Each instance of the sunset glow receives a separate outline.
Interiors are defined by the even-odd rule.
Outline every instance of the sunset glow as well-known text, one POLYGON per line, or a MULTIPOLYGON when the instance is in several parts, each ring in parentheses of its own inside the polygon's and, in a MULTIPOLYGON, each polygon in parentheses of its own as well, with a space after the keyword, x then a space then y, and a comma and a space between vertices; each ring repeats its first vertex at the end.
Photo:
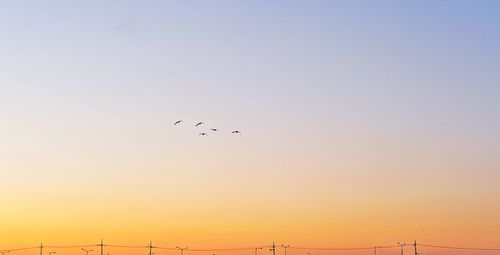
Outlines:
MULTIPOLYGON (((283 243, 291 246, 286 255, 372 255, 374 246, 390 246, 379 250, 376 255, 400 255, 399 242, 406 243, 404 254, 413 254, 414 239, 420 244, 420 255, 498 254, 498 251, 447 249, 435 246, 500 248, 500 1, 0 1, 0 251, 35 246, 76 246, 45 248, 42 255, 86 255, 80 246, 91 245, 91 255, 100 255, 99 243, 130 246, 147 246, 143 248, 105 247, 104 254, 147 255, 149 242, 164 249, 153 249, 154 255, 179 255, 178 247, 188 246, 183 255, 254 255, 257 246, 259 255, 269 255, 274 241, 277 255, 284 255, 283 243), (349 251, 312 248, 369 248, 349 251), (242 250, 212 250, 248 247, 242 250)), ((11 251, 8 255, 39 255, 39 248, 11 251)))

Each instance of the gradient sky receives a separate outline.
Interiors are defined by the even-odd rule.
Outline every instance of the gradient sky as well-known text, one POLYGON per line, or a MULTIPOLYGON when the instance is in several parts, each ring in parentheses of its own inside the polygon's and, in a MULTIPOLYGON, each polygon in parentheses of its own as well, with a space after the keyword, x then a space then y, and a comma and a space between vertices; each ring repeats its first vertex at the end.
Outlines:
POLYGON ((228 247, 268 244, 274 240, 301 246, 358 246, 387 245, 415 239, 432 244, 500 247, 500 23, 500 1, 0 1, 0 248, 32 246, 42 241, 56 244, 95 243, 101 238, 114 243, 146 244, 150 239, 165 246, 228 247), (203 138, 195 134, 212 126, 222 131, 203 138), (208 123, 204 129, 193 127, 198 120, 208 123), (234 128, 243 131, 243 136, 227 134, 234 128), (180 126, 171 126, 177 118, 186 121, 180 126))

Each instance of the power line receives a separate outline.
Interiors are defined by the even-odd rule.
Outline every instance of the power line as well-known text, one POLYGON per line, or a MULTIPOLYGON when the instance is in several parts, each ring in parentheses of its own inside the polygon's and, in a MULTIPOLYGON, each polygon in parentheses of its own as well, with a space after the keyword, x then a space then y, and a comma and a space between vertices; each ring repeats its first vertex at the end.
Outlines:
MULTIPOLYGON (((45 245, 7 249, 0 249, 0 251, 7 251, 11 252, 46 248, 59 249, 80 248, 97 247, 101 246, 102 247, 121 248, 142 249, 151 248, 165 250, 180 250, 177 248, 160 246, 140 245, 129 245, 107 244, 102 243, 100 244, 66 245, 45 245)), ((366 247, 311 247, 291 246, 287 246, 287 249, 304 250, 313 250, 336 251, 343 251, 366 250, 373 250, 374 246, 366 247)), ((500 248, 467 247, 438 245, 415 243, 416 246, 423 247, 442 249, 465 250, 490 251, 500 251, 500 248)), ((235 251, 254 251, 255 249, 270 248, 270 245, 262 245, 264 246, 246 247, 220 248, 192 249, 190 247, 189 251, 198 252, 235 251)), ((376 246, 376 249, 380 249, 399 248, 399 245, 395 245, 391 246, 376 246)))
POLYGON ((176 248, 166 247, 157 246, 154 248, 158 249, 167 250, 178 250, 176 248))
POLYGON ((191 251, 235 251, 250 250, 254 250, 256 248, 261 248, 264 246, 259 246, 261 247, 252 247, 234 248, 224 248, 206 249, 188 249, 191 251))
MULTIPOLYGON (((310 250, 371 250, 375 247, 350 247, 338 248, 320 247, 300 247, 290 246, 289 249, 293 249, 310 250)), ((377 246, 378 249, 391 248, 400 247, 398 246, 377 246)))
POLYGON ((488 248, 470 247, 466 247, 448 246, 435 245, 423 244, 417 244, 418 246, 434 248, 446 249, 465 250, 475 250, 494 251, 500 251, 500 248, 488 248))
POLYGON ((147 248, 150 246, 148 245, 141 245, 143 246, 137 245, 117 245, 107 244, 109 245, 104 245, 108 247, 119 248, 147 248))
POLYGON ((79 248, 92 247, 96 247, 99 245, 93 245, 87 244, 89 245, 44 245, 44 248, 79 248))
POLYGON ((6 250, 12 251, 16 251, 27 250, 38 249, 41 247, 37 246, 35 247, 25 247, 12 249, 8 249, 6 250))

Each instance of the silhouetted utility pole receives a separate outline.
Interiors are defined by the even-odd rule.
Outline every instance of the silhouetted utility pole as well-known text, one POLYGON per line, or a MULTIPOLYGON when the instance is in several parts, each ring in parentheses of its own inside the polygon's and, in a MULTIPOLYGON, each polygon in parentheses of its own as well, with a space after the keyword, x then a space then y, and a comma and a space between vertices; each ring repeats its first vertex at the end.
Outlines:
POLYGON ((89 250, 82 248, 81 250, 87 253, 85 254, 88 255, 90 251, 91 253, 93 251, 93 249, 89 250))
POLYGON ((103 239, 101 239, 100 246, 100 254, 103 255, 103 245, 104 247, 103 239))
POLYGON ((401 248, 401 255, 404 255, 403 247, 407 245, 406 243, 401 244, 401 243, 398 242, 398 244, 401 248))
POLYGON ((40 247, 40 255, 43 255, 43 245, 41 242, 40 247))
POLYGON ((377 255, 377 248, 382 248, 382 246, 375 246, 374 249, 374 255, 377 255))
POLYGON ((275 251, 276 249, 275 244, 274 240, 272 246, 270 250, 272 253, 272 255, 275 255, 275 251))
POLYGON ((254 255, 257 255, 257 250, 260 249, 264 249, 261 247, 257 247, 256 246, 254 255))
POLYGON ((417 248, 417 244, 415 239, 414 241, 414 245, 413 243, 414 247, 414 255, 418 255, 417 248))
POLYGON ((286 250, 289 246, 290 248, 290 245, 285 245, 281 244, 281 247, 285 248, 284 249, 284 255, 286 255, 286 250))
POLYGON ((186 249, 188 249, 188 247, 182 247, 182 248, 178 246, 175 248, 181 251, 181 255, 183 255, 183 251, 186 249))

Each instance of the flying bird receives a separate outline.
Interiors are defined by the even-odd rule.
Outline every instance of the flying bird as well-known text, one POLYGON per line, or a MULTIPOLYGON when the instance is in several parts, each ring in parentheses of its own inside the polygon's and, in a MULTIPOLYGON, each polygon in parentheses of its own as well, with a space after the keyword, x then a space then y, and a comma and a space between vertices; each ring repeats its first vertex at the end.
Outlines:
POLYGON ((200 122, 195 125, 197 127, 205 123, 201 122, 200 122))
POLYGON ((241 134, 241 132, 237 130, 233 131, 232 130, 232 134, 241 134))
POLYGON ((217 128, 213 128, 211 129, 210 130, 215 132, 219 130, 217 128))
POLYGON ((199 133, 200 136, 208 136, 208 134, 206 133, 199 133))
POLYGON ((181 123, 182 121, 183 123, 183 120, 179 120, 177 121, 172 125, 176 125, 181 123))

